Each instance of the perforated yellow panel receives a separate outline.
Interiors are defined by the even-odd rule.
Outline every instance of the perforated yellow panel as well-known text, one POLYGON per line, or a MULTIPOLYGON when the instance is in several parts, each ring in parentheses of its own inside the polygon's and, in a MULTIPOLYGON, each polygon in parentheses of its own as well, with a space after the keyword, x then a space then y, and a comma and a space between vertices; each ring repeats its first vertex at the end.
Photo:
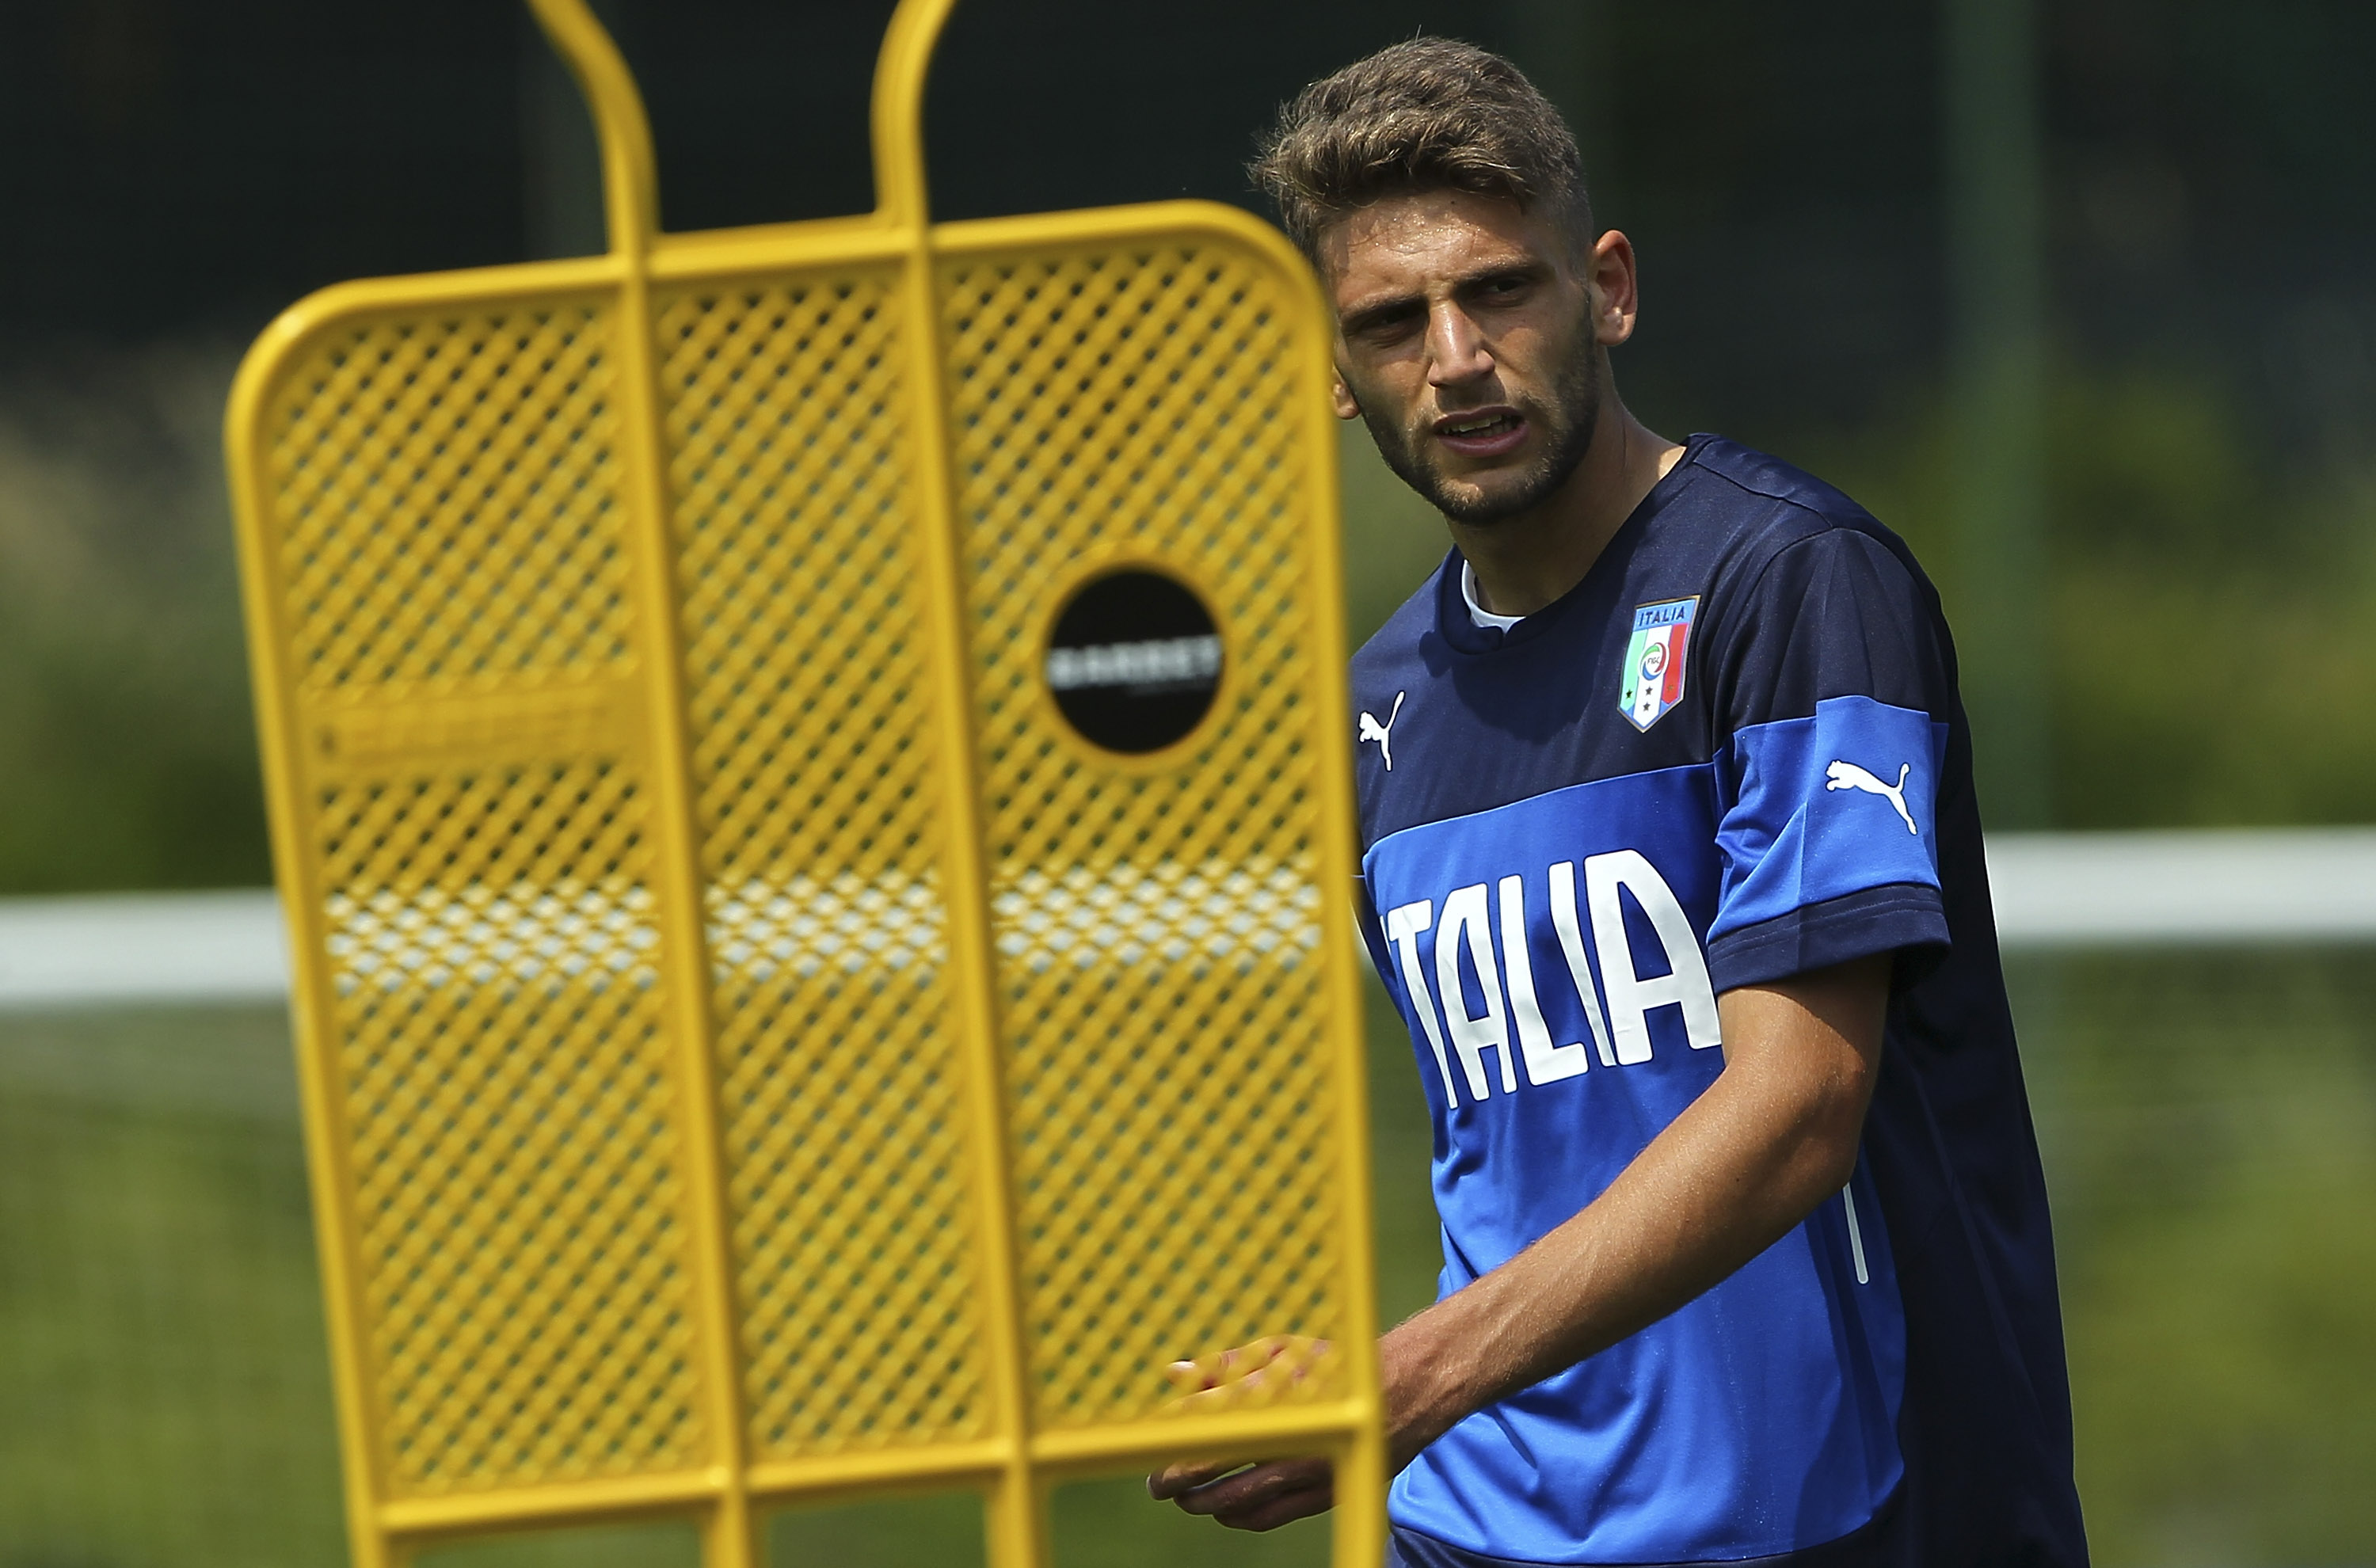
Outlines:
POLYGON ((933 727, 913 500, 901 458, 911 435, 900 366, 897 268, 873 267, 666 292, 657 317, 704 878, 751 1452, 771 1458, 986 1432, 988 1413, 976 1241, 968 1199, 941 878, 951 796, 933 727))
POLYGON ((941 277, 1000 1002, 1006 1025, 1021 1234, 1034 1415, 1050 1427, 1118 1421, 1154 1413, 1171 1395, 1161 1368, 1185 1348, 1241 1345, 1267 1334, 1342 1335, 1341 1171, 1275 1130, 1335 1123, 1322 908, 1331 752, 1312 734, 1311 695, 1339 680, 1309 580, 1313 453, 1296 410, 1301 297, 1273 258, 1215 234, 1122 246, 1095 244, 944 262, 941 277), (1229 674, 1217 708, 1174 766, 1125 770, 1079 741, 1048 698, 1040 668, 1048 615, 1067 587, 1114 564, 1163 562, 1223 608, 1229 674), (1214 1277, 1263 1282, 1252 1292, 1199 1289, 1214 1277))
POLYGON ((882 208, 870 219, 673 237, 653 232, 648 146, 631 82, 578 0, 533 0, 597 107, 612 218, 606 256, 339 287, 295 306, 257 344, 235 389, 228 434, 281 885, 294 939, 300 1048, 357 1561, 375 1566, 440 1536, 680 1509, 702 1518, 712 1564, 749 1564, 760 1507, 884 1488, 980 1490, 999 1568, 1044 1562, 1043 1491, 1057 1478, 1203 1455, 1327 1452, 1339 1465, 1338 1562, 1375 1563, 1380 1510, 1363 1122, 1348 901, 1350 868, 1325 318, 1309 277, 1275 234, 1235 211, 1188 204, 933 227, 924 221, 914 104, 946 0, 909 0, 894 21, 876 91, 882 208), (1061 713, 1047 671, 1054 617, 1080 585, 1123 567, 1161 569, 1215 612, 1223 673, 1211 709, 1184 740, 1142 754, 1092 744, 1061 713), (1166 1366, 1277 1335, 1301 1375, 1182 1408, 1166 1366))

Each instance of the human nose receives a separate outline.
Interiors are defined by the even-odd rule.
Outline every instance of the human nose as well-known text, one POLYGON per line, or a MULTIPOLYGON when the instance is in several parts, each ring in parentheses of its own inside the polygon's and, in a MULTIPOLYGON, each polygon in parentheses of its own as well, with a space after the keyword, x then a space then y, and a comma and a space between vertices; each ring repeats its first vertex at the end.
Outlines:
POLYGON ((1428 332, 1431 384, 1439 386, 1456 385, 1476 379, 1487 374, 1493 366, 1493 359, 1477 326, 1457 304, 1447 301, 1431 311, 1428 332))

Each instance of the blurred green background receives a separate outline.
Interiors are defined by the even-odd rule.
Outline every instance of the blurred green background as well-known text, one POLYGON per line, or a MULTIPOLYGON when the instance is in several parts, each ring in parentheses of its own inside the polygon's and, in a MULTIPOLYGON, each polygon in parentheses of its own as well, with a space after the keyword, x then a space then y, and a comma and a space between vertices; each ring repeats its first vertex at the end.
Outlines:
MULTIPOLYGON (((1906 533, 1940 583, 1980 682, 1992 825, 2064 829, 2376 822, 2376 9, 2354 0, 1937 0, 1209 1, 1133 17, 1081 0, 963 0, 930 101, 935 203, 949 217, 1195 194, 1241 203, 1251 129, 1304 79, 1421 26, 1508 50, 1577 121, 1600 214, 1636 240, 1648 304, 1619 381, 1657 429, 1719 429, 1812 468, 1906 533)), ((336 279, 583 250, 598 229, 580 112, 520 18, 493 0, 309 9, 279 0, 25 0, 0 16, 0 192, 13 232, 0 253, 0 894, 255 885, 267 877, 216 431, 236 353, 279 305, 336 279)), ((2113 1568, 2376 1563, 2376 964, 2364 949, 2024 955, 2011 972, 2059 1227, 2085 1499, 2098 1561, 2113 1568)), ((0 1568, 274 1568, 342 1561, 334 1449, 284 1021, 276 1013, 217 1008, 0 1016, 0 1568)), ((681 229, 846 211, 865 206, 864 80, 887 4, 606 3, 652 103, 668 224, 681 229)), ((1126 1479, 1055 1500, 1065 1565, 1319 1562, 1325 1526, 1249 1541, 1146 1503, 1126 1479)), ((1435 1260, 1417 1082, 1390 1016, 1373 1017, 1384 1308, 1397 1316, 1430 1298, 1435 1260)), ((1355 431, 1346 444, 1348 598, 1356 627, 1374 626, 1445 548, 1441 525, 1384 473, 1355 431)), ((945 1500, 788 1516, 775 1529, 779 1562, 938 1564, 979 1557, 969 1503, 945 1500)), ((689 1537, 662 1529, 441 1553, 453 1563, 689 1563, 689 1537)))

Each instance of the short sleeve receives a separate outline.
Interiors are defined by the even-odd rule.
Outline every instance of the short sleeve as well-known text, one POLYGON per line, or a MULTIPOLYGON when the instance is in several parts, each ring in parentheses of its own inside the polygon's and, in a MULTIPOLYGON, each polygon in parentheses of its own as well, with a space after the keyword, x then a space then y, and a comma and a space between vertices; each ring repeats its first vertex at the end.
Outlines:
POLYGON ((1954 699, 1939 619, 1928 590, 1882 540, 1843 527, 1804 539, 1777 552, 1730 613, 1716 647, 1716 699, 1729 733, 1715 760, 1722 881, 1707 945, 1712 984, 1720 992, 1896 949, 1943 949, 1949 938, 1938 873, 1936 807, 1954 699))
POLYGON ((1367 876, 1357 874, 1354 879, 1355 925, 1377 975, 1391 993, 1395 984, 1383 927, 1371 895, 1367 876))

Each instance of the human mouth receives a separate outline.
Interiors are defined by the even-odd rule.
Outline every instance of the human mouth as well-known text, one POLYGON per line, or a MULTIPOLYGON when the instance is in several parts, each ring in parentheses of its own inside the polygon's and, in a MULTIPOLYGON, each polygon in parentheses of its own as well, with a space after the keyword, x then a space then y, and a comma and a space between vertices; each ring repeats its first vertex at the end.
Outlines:
POLYGON ((1519 445, 1527 431, 1525 417, 1509 408, 1491 408, 1450 416, 1437 421, 1433 428, 1434 436, 1454 453, 1475 458, 1487 458, 1503 455, 1519 445))

